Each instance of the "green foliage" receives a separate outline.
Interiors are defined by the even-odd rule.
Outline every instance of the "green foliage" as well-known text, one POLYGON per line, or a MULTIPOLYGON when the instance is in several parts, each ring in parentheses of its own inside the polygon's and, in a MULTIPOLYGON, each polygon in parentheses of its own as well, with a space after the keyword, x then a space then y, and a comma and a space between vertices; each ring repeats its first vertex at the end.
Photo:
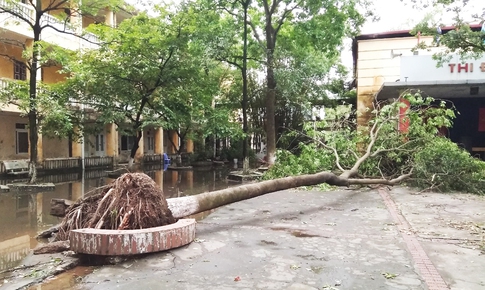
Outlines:
POLYGON ((442 47, 438 52, 434 53, 433 57, 437 62, 437 66, 441 66, 447 62, 449 62, 453 55, 458 55, 461 61, 468 59, 476 59, 482 56, 485 51, 485 37, 484 33, 476 29, 470 27, 470 23, 483 23, 485 9, 483 4, 479 5, 479 1, 457 0, 412 0, 418 9, 422 7, 432 7, 438 11, 427 15, 413 28, 412 33, 415 34, 434 36, 434 41, 431 43, 422 42, 414 49, 429 49, 436 46, 442 47), (444 11, 453 13, 452 23, 442 23, 440 18, 441 14, 439 11, 444 11), (442 31, 442 34, 438 34, 437 27, 444 27, 452 25, 453 29, 446 31, 442 31))
MULTIPOLYGON (((56 93, 58 85, 53 84, 37 83, 37 92, 35 101, 35 105, 37 113, 37 127, 39 132, 48 137, 63 138, 70 136, 76 137, 73 129, 75 125, 79 123, 80 117, 77 111, 73 110, 65 105, 69 102, 65 95, 59 95, 56 93)), ((27 116, 33 102, 29 96, 29 81, 13 80, 8 82, 8 85, 0 91, 0 103, 15 105, 21 111, 23 116, 27 116)))
POLYGON ((421 188, 429 188, 443 192, 450 191, 459 191, 477 194, 485 194, 485 162, 475 158, 471 157, 469 153, 448 139, 444 138, 435 138, 428 143, 425 147, 416 154, 415 159, 415 170, 411 184, 415 185, 421 188))
POLYGON ((269 169, 263 176, 264 179, 271 179, 294 175, 311 174, 323 171, 331 171, 335 169, 335 157, 330 153, 315 146, 315 144, 301 144, 300 147, 301 151, 299 155, 296 155, 286 150, 278 150, 276 156, 277 163, 269 169))
POLYGON ((455 115, 452 105, 412 92, 405 92, 398 101, 377 105, 367 128, 356 129, 355 121, 352 117, 351 105, 344 105, 326 109, 325 120, 318 122, 307 122, 304 127, 304 134, 310 141, 305 144, 300 144, 300 153, 297 155, 287 151, 278 152, 276 164, 265 174, 265 178, 269 179, 291 175, 309 174, 324 171, 332 171, 336 173, 355 170, 355 174, 362 178, 368 177, 390 179, 412 172, 413 184, 425 188, 430 187, 441 190, 457 190, 483 194, 483 184, 482 179, 485 173, 485 163, 472 157, 449 140, 437 136, 439 128, 452 126, 452 120, 455 115))
POLYGON ((214 134, 220 137, 231 137, 240 133, 231 121, 231 115, 227 108, 213 108, 214 98, 221 93, 221 85, 228 75, 219 63, 208 57, 207 47, 198 34, 199 25, 197 12, 191 4, 184 3, 176 7, 160 6, 155 8, 156 16, 141 13, 124 21, 115 29, 101 25, 90 27, 103 41, 99 49, 86 51, 63 64, 70 77, 65 85, 63 94, 68 95, 80 92, 80 101, 97 112, 97 121, 101 123, 116 123, 124 133, 134 135, 149 127, 162 127, 166 130, 177 131, 180 137, 201 138, 214 134))

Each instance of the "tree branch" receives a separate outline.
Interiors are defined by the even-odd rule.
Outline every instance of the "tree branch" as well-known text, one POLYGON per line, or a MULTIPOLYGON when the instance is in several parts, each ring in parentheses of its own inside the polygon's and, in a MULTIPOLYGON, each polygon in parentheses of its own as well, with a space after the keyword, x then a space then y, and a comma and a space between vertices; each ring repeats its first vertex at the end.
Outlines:
MULTIPOLYGON (((100 42, 95 42, 90 40, 82 35, 77 34, 74 32, 67 31, 65 30, 61 30, 49 24, 47 24, 40 27, 42 28, 40 29, 51 28, 56 31, 60 33, 66 34, 68 35, 72 35, 79 38, 84 40, 92 44, 100 45, 100 42)), ((65 27, 66 29, 66 26, 65 27)))
MULTIPOLYGON (((34 19, 28 19, 21 14, 14 11, 15 10, 8 9, 4 7, 0 7, 0 15, 4 13, 6 14, 10 14, 13 18, 14 17, 21 19, 24 22, 32 29, 34 29, 34 24, 31 22, 34 22, 34 19)), ((20 11, 22 11, 19 5, 15 5, 15 7, 19 8, 20 11)))
POLYGON ((396 178, 388 180, 389 179, 348 179, 348 183, 351 185, 368 185, 377 184, 388 185, 392 186, 398 184, 412 176, 412 168, 409 173, 405 174, 402 175, 396 178))

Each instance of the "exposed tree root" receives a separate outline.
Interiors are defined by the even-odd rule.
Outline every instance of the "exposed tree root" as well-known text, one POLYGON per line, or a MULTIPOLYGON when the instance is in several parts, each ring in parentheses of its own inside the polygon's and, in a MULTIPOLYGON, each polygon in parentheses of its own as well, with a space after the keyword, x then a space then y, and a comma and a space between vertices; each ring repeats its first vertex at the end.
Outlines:
POLYGON ((79 200, 69 207, 65 216, 60 226, 56 239, 58 241, 68 240, 70 231, 74 229, 86 228, 109 229, 137 229, 161 226, 174 223, 176 221, 168 207, 162 191, 154 181, 148 175, 141 173, 128 173, 122 175, 112 183, 100 190, 89 196, 79 200))

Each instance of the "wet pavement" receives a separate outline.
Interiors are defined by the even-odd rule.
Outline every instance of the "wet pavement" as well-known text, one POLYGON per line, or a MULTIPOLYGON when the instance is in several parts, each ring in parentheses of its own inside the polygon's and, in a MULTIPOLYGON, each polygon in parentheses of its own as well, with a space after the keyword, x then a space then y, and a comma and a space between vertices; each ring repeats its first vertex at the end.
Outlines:
MULTIPOLYGON (((343 190, 328 192, 293 190, 280 191, 219 208, 197 224, 197 239, 189 245, 166 252, 143 256, 113 265, 99 267, 76 280, 77 284, 68 286, 74 289, 328 289, 452 289, 474 290, 485 289, 485 256, 485 197, 462 194, 418 193, 402 188, 395 188, 391 190, 343 190)), ((48 285, 55 285, 58 278, 54 278, 48 285)), ((5 284, 4 289, 14 289, 5 284)))
MULTIPOLYGON (((38 244, 35 236, 41 231, 59 223, 61 219, 50 215, 50 199, 57 198, 75 200, 81 197, 90 190, 108 183, 114 180, 107 177, 107 171, 90 171, 83 175, 79 173, 71 173, 40 177, 41 182, 53 182, 56 186, 54 191, 34 193, 24 192, 14 192, 0 193, 0 286, 2 278, 1 272, 19 266, 22 262, 38 244)), ((150 176, 163 188, 166 198, 190 195, 225 188, 234 184, 228 183, 225 178, 230 170, 229 168, 195 168, 191 170, 179 171, 171 170, 165 171, 158 169, 145 171, 150 176)), ((26 180, 0 179, 0 184, 5 184, 19 182, 24 182, 26 180)))

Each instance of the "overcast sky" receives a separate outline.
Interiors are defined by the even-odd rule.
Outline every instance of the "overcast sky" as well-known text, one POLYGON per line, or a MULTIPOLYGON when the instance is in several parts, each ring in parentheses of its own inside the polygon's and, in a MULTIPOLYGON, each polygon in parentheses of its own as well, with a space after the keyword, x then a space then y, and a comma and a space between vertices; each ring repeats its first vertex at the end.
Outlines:
MULTIPOLYGON (((373 3, 375 8, 374 13, 381 18, 378 22, 371 23, 373 22, 366 23, 362 29, 362 34, 374 33, 398 30, 409 30, 421 20, 422 20, 427 13, 432 13, 436 15, 435 17, 442 23, 452 25, 452 13, 448 13, 444 11, 430 7, 426 9, 414 9, 411 4, 403 4, 412 2, 408 0, 374 0, 373 3)), ((471 15, 474 13, 482 12, 485 5, 485 0, 469 0, 467 6, 463 12, 463 17, 466 19, 471 19, 471 15)))

